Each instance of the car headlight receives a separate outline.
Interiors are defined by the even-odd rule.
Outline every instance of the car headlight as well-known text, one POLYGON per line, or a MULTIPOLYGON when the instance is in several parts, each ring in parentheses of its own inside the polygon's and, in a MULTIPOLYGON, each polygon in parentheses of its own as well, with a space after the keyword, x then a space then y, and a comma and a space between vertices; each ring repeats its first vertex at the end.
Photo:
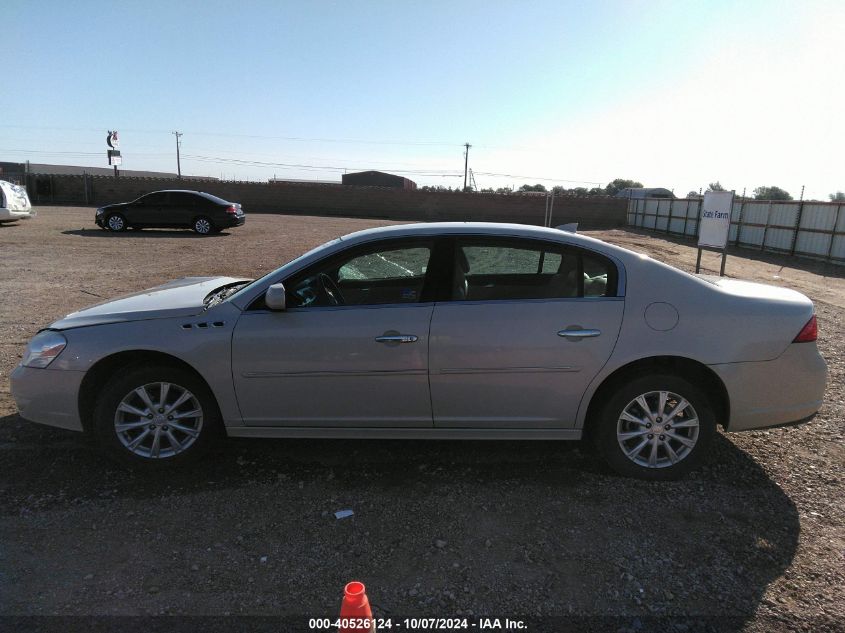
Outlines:
POLYGON ((95 215, 97 215, 98 216, 103 214, 104 212, 104 208, 97 208, 96 211, 95 215))
POLYGON ((46 330, 37 334, 28 344, 21 362, 22 366, 37 368, 46 368, 61 352, 67 346, 67 340, 63 335, 55 331, 46 330))

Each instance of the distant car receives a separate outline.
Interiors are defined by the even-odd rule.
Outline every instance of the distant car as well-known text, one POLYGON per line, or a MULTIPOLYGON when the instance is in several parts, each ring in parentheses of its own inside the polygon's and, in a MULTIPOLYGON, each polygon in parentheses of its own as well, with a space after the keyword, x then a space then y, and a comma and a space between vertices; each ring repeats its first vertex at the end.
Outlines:
POLYGON ((135 229, 150 228, 189 228, 202 235, 219 232, 226 228, 244 225, 245 217, 240 204, 227 201, 208 193, 188 190, 165 190, 147 194, 131 202, 107 205, 96 209, 95 221, 98 226, 110 231, 121 232, 131 228, 135 229))
POLYGON ((25 187, 6 181, 0 179, 0 223, 5 223, 14 222, 23 219, 28 219, 36 216, 36 212, 32 209, 30 201, 25 187))
POLYGON ((180 462, 202 451, 216 436, 429 439, 564 440, 590 436, 608 463, 620 473, 650 479, 674 479, 699 464, 719 425, 732 432, 802 421, 820 409, 826 382, 826 365, 816 346, 817 328, 812 301, 794 290, 730 279, 697 277, 633 252, 575 233, 517 224, 433 223, 368 229, 330 242, 253 281, 228 277, 186 278, 73 313, 45 328, 31 340, 10 382, 22 418, 93 434, 110 454, 127 461, 150 465, 180 462))

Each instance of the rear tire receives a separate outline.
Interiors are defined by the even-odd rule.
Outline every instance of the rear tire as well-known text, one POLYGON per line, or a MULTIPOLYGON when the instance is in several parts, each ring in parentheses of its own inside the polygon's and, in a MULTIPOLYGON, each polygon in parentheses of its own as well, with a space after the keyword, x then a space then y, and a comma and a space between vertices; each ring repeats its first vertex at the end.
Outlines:
POLYGON ((615 390, 601 408, 595 421, 593 440, 600 454, 613 469, 622 475, 649 480, 671 480, 680 478, 698 466, 708 449, 716 430, 714 414, 707 397, 700 389, 683 378, 667 374, 654 374, 631 380, 615 390))
POLYGON ((165 365, 136 366, 118 372, 100 388, 95 404, 92 427, 99 446, 110 458, 127 465, 146 468, 170 467, 195 460, 209 449, 223 434, 223 426, 216 402, 206 384, 193 373, 177 367, 165 365))
POLYGON ((215 227, 209 218, 204 216, 202 216, 195 219, 193 223, 192 228, 195 233, 202 235, 207 235, 213 232, 215 227))

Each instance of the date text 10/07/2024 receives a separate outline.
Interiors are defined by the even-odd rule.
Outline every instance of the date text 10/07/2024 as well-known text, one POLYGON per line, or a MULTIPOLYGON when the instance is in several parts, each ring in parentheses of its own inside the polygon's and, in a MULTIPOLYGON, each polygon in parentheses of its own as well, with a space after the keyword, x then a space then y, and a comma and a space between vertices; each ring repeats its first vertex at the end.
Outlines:
POLYGON ((404 630, 408 631, 437 630, 504 630, 525 631, 529 628, 523 620, 512 620, 508 618, 480 618, 473 620, 466 618, 377 618, 349 619, 311 618, 308 624, 311 630, 404 630))

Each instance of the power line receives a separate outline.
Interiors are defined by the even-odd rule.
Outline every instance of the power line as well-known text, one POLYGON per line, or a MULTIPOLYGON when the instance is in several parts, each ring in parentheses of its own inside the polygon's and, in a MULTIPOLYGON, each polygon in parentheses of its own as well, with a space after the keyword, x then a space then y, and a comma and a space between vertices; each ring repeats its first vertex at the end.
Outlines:
MULTIPOLYGON (((237 156, 254 157, 248 160, 259 160, 262 156, 268 159, 281 160, 303 160, 330 161, 336 164, 348 164, 357 161, 358 159, 343 158, 324 156, 300 155, 280 155, 276 153, 224 150, 225 156, 218 156, 218 158, 237 158, 237 156)), ((387 165, 392 166, 399 165, 412 167, 421 170, 425 170, 424 163, 417 162, 397 161, 380 161, 367 159, 367 165, 387 165)), ((198 152, 203 152, 216 153, 218 150, 214 148, 196 147, 192 148, 198 152)))
MULTIPOLYGON (((381 140, 375 140, 340 138, 310 137, 285 136, 250 134, 221 133, 189 130, 188 134, 192 136, 212 136, 236 138, 246 138, 270 140, 281 140, 297 142, 316 142, 350 144, 425 146, 437 146, 450 147, 461 146, 457 143, 438 141, 381 140)), ((76 128, 53 126, 33 126, 4 124, 0 127, 5 128, 30 129, 62 131, 95 132, 95 128, 76 128)), ((124 128, 122 132, 150 134, 164 134, 173 132, 165 130, 157 130, 124 128)))
POLYGON ((244 134, 200 132, 189 132, 193 135, 229 137, 238 138, 248 138, 270 140, 281 140, 299 142, 316 142, 350 144, 387 145, 412 146, 434 146, 453 147, 458 146, 461 144, 447 142, 431 141, 368 140, 360 139, 343 139, 312 137, 300 137, 244 134))
MULTIPOLYGON (((186 154, 186 159, 202 162, 207 162, 223 164, 233 164, 246 166, 267 167, 281 167, 312 170, 335 171, 362 170, 367 168, 359 167, 324 165, 315 165, 299 163, 287 163, 216 157, 186 154)), ((392 169, 391 172, 421 175, 456 177, 460 177, 461 173, 455 170, 433 169, 426 170, 422 169, 416 169, 398 170, 392 169)))
MULTIPOLYGON (((443 141, 405 140, 376 140, 341 138, 311 137, 227 133, 187 130, 190 136, 211 136, 237 138, 246 138, 272 140, 282 140, 296 142, 315 142, 349 144, 380 145, 461 147, 465 144, 443 141)), ((17 124, 0 124, 0 128, 87 132, 98 132, 99 128, 21 125, 17 124)), ((507 146, 492 144, 475 144, 479 148, 531 152, 545 151, 537 148, 518 146, 507 146)), ((168 130, 158 129, 123 128, 122 133, 159 134, 172 133, 168 130)))
MULTIPOLYGON (((342 172, 352 170, 365 170, 369 167, 359 167, 332 165, 318 165, 303 163, 290 163, 265 161, 186 154, 186 159, 198 162, 260 167, 299 169, 309 171, 331 171, 342 172)), ((473 171, 475 176, 483 176, 562 183, 600 185, 604 182, 555 178, 543 176, 519 175, 504 173, 473 171)), ((468 177, 468 161, 465 161, 465 172, 449 169, 390 169, 393 173, 430 177, 459 178, 463 176, 468 177)), ((1 152, 10 152, 48 156, 101 156, 100 152, 41 150, 0 148, 1 152)), ((158 158, 168 156, 168 153, 133 153, 133 156, 140 158, 158 158)), ((177 168, 181 176, 181 157, 179 149, 182 132, 170 132, 177 135, 177 168)))
MULTIPOLYGON (((78 156, 101 156, 103 152, 66 151, 44 150, 30 150, 22 149, 0 148, 0 151, 12 153, 12 152, 19 153, 42 155, 55 155, 78 156)), ((138 157, 145 157, 149 158, 171 156, 169 153, 134 153, 131 155, 138 157)))

